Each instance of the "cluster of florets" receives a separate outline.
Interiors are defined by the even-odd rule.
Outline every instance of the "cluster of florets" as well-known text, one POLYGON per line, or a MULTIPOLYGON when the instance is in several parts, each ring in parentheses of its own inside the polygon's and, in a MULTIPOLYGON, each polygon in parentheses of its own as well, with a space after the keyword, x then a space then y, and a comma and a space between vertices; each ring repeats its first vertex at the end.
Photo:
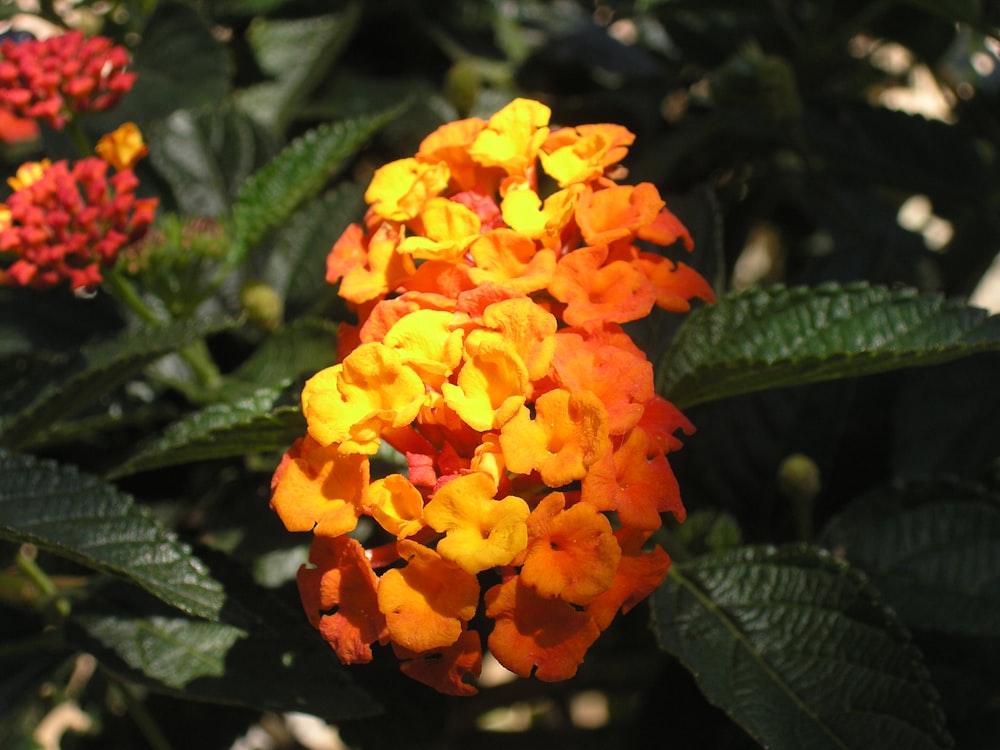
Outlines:
POLYGON ((487 120, 472 118, 442 126, 423 141, 417 154, 377 169, 368 189, 365 223, 348 226, 328 257, 327 278, 358 312, 358 325, 340 326, 339 363, 312 376, 301 395, 309 432, 292 446, 273 477, 272 506, 289 530, 313 532, 310 562, 297 575, 307 617, 346 664, 371 661, 373 643, 390 644, 406 674, 445 693, 469 694, 483 662, 480 635, 468 625, 478 611, 493 621, 487 647, 502 664, 519 675, 559 681, 573 676, 588 649, 619 612, 640 602, 663 580, 670 563, 666 552, 648 542, 665 512, 683 520, 685 510, 666 455, 681 445, 673 433, 694 429, 678 410, 654 392, 652 365, 620 325, 647 316, 655 304, 672 311, 687 311, 691 297, 711 301, 712 289, 694 270, 642 245, 691 245, 691 238, 651 184, 622 185, 614 181, 634 135, 615 124, 550 129, 548 107, 521 98, 487 120), (406 471, 373 478, 371 458, 384 442, 405 458, 406 471), (361 518, 374 532, 366 538, 358 527, 361 518))
POLYGON ((101 268, 113 265, 122 250, 145 234, 154 217, 157 204, 156 198, 135 198, 138 181, 129 166, 146 151, 135 126, 129 123, 102 139, 99 150, 103 158, 89 157, 75 162, 43 160, 22 165, 15 176, 7 181, 15 191, 0 208, 0 253, 14 256, 13 262, 0 273, 0 283, 47 289, 67 280, 73 290, 91 287, 102 282, 101 268), (115 171, 109 176, 109 166, 115 166, 115 171))
POLYGON ((55 129, 62 129, 73 116, 85 113, 105 110, 115 105, 133 86, 137 74, 124 70, 130 61, 128 52, 108 38, 99 36, 86 37, 80 31, 70 31, 44 40, 31 39, 23 41, 5 39, 0 46, 0 106, 17 117, 43 121, 55 129))

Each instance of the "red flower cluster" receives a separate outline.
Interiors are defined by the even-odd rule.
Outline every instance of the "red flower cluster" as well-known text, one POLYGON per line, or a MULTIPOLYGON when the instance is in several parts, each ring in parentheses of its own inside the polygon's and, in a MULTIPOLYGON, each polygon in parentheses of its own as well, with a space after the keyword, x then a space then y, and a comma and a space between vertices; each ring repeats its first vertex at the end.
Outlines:
POLYGON ((70 166, 65 160, 50 164, 46 161, 23 165, 15 178, 9 180, 15 191, 0 209, 0 253, 13 253, 18 257, 10 267, 0 273, 0 282, 43 289, 50 288, 67 279, 74 290, 102 282, 100 267, 113 265, 120 250, 143 235, 153 220, 157 198, 137 199, 133 193, 139 182, 130 169, 119 171, 108 177, 108 162, 91 156, 70 166))
POLYGON ((43 40, 16 41, 7 39, 0 44, 0 105, 15 116, 45 121, 55 129, 61 129, 72 116, 82 113, 105 110, 115 105, 134 83, 137 74, 124 71, 130 60, 128 53, 123 47, 115 46, 110 38, 98 36, 87 38, 79 31, 70 32, 43 40))

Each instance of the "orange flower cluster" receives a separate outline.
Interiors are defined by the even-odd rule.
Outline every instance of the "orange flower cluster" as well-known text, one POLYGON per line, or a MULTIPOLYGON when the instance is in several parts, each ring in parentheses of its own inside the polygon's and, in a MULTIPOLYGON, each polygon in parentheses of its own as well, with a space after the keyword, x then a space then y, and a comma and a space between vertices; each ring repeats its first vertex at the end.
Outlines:
POLYGON ((682 519, 685 513, 666 454, 681 445, 673 433, 693 431, 687 419, 654 392, 652 366, 620 325, 647 315, 654 305, 682 312, 694 296, 711 302, 712 290, 695 271, 641 245, 691 245, 691 238, 651 184, 621 185, 613 180, 634 136, 622 126, 604 124, 550 130, 547 106, 519 98, 486 121, 474 118, 444 125, 424 140, 417 154, 377 169, 368 189, 366 222, 348 226, 328 257, 327 278, 358 311, 359 325, 340 327, 340 362, 309 379, 301 397, 309 432, 289 449, 273 478, 271 504, 289 530, 314 533, 309 563, 297 575, 307 616, 345 664, 371 661, 373 643, 390 643, 406 674, 445 693, 471 694, 483 660, 480 636, 469 624, 478 611, 494 622, 487 647, 502 664, 519 675, 559 681, 573 676, 589 647, 619 612, 637 604, 661 582, 670 564, 665 551, 647 543, 667 511, 682 519), (406 457, 407 472, 373 479, 370 461, 383 442, 406 457), (377 529, 368 550, 355 537, 362 516, 377 529))
POLYGON ((134 192, 139 183, 130 166, 146 152, 141 136, 133 124, 128 123, 102 139, 97 149, 103 158, 89 157, 70 164, 64 160, 53 163, 46 160, 24 164, 8 182, 14 191, 5 204, 0 204, 0 254, 13 254, 16 260, 0 273, 0 283, 48 289, 67 279, 74 290, 94 286, 102 281, 100 269, 114 264, 121 250, 145 234, 154 217, 157 198, 136 199, 134 192), (118 170, 108 177, 109 164, 118 170))
POLYGON ((105 110, 115 105, 133 86, 136 74, 124 71, 130 60, 127 51, 108 38, 99 36, 88 38, 76 30, 42 40, 21 40, 5 39, 0 46, 0 106, 15 116, 44 121, 55 129, 62 129, 70 118, 77 114, 105 110))

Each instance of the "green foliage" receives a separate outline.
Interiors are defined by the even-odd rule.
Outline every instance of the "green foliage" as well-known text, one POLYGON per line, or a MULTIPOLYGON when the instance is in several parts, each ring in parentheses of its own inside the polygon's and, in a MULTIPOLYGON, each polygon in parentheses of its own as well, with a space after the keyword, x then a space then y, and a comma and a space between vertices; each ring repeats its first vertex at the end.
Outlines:
POLYGON ((676 655, 694 674, 711 702, 725 708, 757 740, 772 748, 866 748, 874 736, 887 746, 930 749, 954 747, 920 656, 908 636, 863 577, 827 556, 806 548, 747 547, 737 552, 705 556, 688 564, 674 564, 667 582, 653 595, 654 626, 663 648, 676 655))
POLYGON ((212 620, 217 619, 225 600, 225 594, 220 583, 214 580, 203 563, 171 532, 128 496, 101 481, 50 461, 39 461, 32 457, 2 452, 0 456, 0 536, 19 543, 29 543, 97 570, 122 577, 182 611, 212 620))
POLYGON ((935 364, 978 352, 1000 349, 1000 317, 933 295, 919 295, 913 290, 892 291, 864 286, 841 287, 826 285, 815 288, 754 290, 724 298, 691 314, 681 327, 659 370, 659 390, 678 406, 688 406, 706 401, 758 390, 882 372, 910 366, 935 364))
MULTIPOLYGON (((613 3, 470 0, 377 3, 270 0, 84 2, 61 20, 62 4, 40 3, 47 22, 84 23, 129 47, 138 83, 114 109, 83 118, 78 140, 92 140, 130 119, 143 128, 150 154, 136 168, 140 195, 160 199, 154 229, 112 270, 94 296, 0 286, 0 733, 25 748, 48 713, 68 704, 95 718, 91 736, 64 736, 63 747, 230 747, 263 717, 304 711, 335 723, 351 747, 550 747, 995 748, 1000 742, 1000 588, 999 318, 969 303, 1000 247, 997 13, 976 0, 766 3, 672 0, 613 3), (667 579, 648 602, 609 626, 572 682, 490 684, 472 699, 445 698, 399 676, 396 661, 343 667, 303 615, 293 578, 307 556, 307 538, 286 532, 268 509, 269 482, 282 454, 306 430, 299 403, 303 381, 335 362, 340 326, 357 320, 325 278, 326 257, 346 226, 364 219, 364 189, 376 167, 407 154, 439 123, 492 112, 518 94, 546 101, 557 125, 615 121, 637 134, 628 160, 629 182, 654 182, 696 240, 687 263, 711 281, 719 300, 682 316, 660 311, 629 328, 655 366, 655 384, 698 428, 670 458, 689 516, 653 536, 675 559, 667 579), (606 697, 606 723, 591 729, 575 712, 580 695, 606 697), (102 668, 88 682, 80 653, 94 656, 102 668)), ((68 133, 44 129, 38 141, 0 146, 6 177, 26 158, 80 158, 68 133)), ((406 471, 406 457, 383 443, 375 470, 406 471)))

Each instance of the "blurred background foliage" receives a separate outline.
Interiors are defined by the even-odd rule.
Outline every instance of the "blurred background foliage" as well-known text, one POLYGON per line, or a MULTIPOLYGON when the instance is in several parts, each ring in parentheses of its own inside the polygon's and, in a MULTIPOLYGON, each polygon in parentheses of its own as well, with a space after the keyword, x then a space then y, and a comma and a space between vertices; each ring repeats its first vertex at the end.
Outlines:
MULTIPOLYGON (((146 131, 152 154, 139 170, 144 190, 177 216, 163 228, 164 241, 191 300, 164 291, 171 304, 251 321, 208 337, 213 356, 233 384, 261 384, 260 369, 290 361, 273 379, 300 380, 332 358, 332 329, 317 318, 343 319, 345 311, 322 279, 323 258, 345 225, 361 214, 363 189, 375 166, 414 152, 421 139, 440 123, 470 115, 487 116, 515 95, 537 98, 552 107, 554 123, 617 122, 637 133, 628 180, 655 182, 695 237, 694 265, 724 294, 750 288, 860 282, 934 292, 1000 308, 987 276, 1000 244, 1000 40, 1000 6, 990 0, 769 0, 648 0, 637 2, 486 0, 339 2, 332 0, 96 0, 76 3, 40 2, 31 18, 7 1, 0 10, 18 29, 42 19, 97 30, 131 47, 139 83, 115 110, 85 122, 95 136, 130 118, 146 131), (404 108, 343 164, 339 179, 279 226, 266 226, 237 269, 217 285, 198 289, 230 250, 215 228, 239 224, 229 211, 245 182, 292 140, 324 124, 400 108, 404 108), (281 326, 296 333, 268 346, 269 332, 281 326)), ((995 511, 1000 482, 999 354, 987 351, 949 364, 733 396, 685 409, 699 430, 671 460, 691 517, 673 536, 671 551, 678 561, 754 543, 814 542, 825 524, 866 493, 931 475, 987 495, 995 511)), ((595 646, 576 680, 555 686, 524 680, 485 688, 477 698, 459 702, 429 693, 381 663, 349 671, 388 710, 386 716, 340 722, 339 735, 350 747, 595 747, 751 748, 759 744, 706 699, 678 660, 656 649, 645 605, 620 620, 595 646)), ((0 692, 0 736, 19 737, 71 700, 79 714, 65 719, 62 747, 337 748, 334 733, 260 701, 228 701, 227 696, 140 687, 110 653, 105 672, 61 646, 12 666, 0 692)), ((271 587, 275 608, 298 629, 292 575, 303 553, 266 508, 273 455, 261 455, 125 473, 119 484, 189 542, 224 581, 252 575, 271 587)), ((62 433, 45 436, 35 453, 98 473, 120 464, 140 436, 174 421, 202 398, 176 358, 160 362, 155 385, 122 386, 62 433), (130 418, 99 421, 114 408, 130 418)), ((986 750, 1000 743, 999 634, 908 623, 930 673, 956 745, 986 750)), ((99 296, 81 319, 72 301, 5 291, 3 314, 33 321, 23 348, 45 343, 26 367, 125 325, 115 308, 99 296)), ((653 362, 665 353, 680 319, 663 313, 632 327, 653 362)), ((36 636, 49 614, 2 606, 4 640, 36 636)), ((54 157, 72 153, 62 135, 43 131, 43 150, 54 157)), ((322 703, 323 677, 302 673, 303 690, 322 703)), ((8 172, 40 147, 6 147, 8 172)), ((79 569, 52 557, 45 570, 71 581, 79 569)), ((84 626, 78 642, 103 649, 84 626)), ((840 526, 822 532, 833 550, 840 526)), ((108 587, 109 601, 133 597, 108 587)), ((8 404, 25 396, 14 389, 2 398, 8 404)))

